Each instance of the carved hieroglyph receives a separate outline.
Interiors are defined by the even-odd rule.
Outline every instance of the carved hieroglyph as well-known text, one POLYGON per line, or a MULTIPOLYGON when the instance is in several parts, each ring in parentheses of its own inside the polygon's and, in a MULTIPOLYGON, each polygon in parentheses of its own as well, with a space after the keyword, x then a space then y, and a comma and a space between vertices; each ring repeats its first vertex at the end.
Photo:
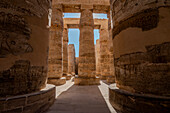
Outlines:
POLYGON ((29 93, 40 90, 41 88, 45 87, 47 76, 47 69, 48 47, 48 38, 49 32, 46 27, 48 22, 47 16, 48 18, 48 9, 50 8, 51 2, 50 0, 0 0, 0 96, 16 95, 29 93))
POLYGON ((166 0, 132 0, 134 1, 126 0, 122 1, 116 0, 112 0, 111 4, 112 12, 112 16, 114 25, 113 30, 113 50, 115 58, 114 63, 115 61, 116 83, 117 89, 111 89, 110 96, 111 102, 115 108, 121 112, 131 113, 142 112, 148 113, 155 112, 163 112, 168 113, 169 109, 169 105, 170 83, 170 63, 170 32, 170 7, 169 9, 170 2, 166 0), (145 106, 141 110, 141 106, 145 106), (131 104, 129 104, 129 100, 131 104))

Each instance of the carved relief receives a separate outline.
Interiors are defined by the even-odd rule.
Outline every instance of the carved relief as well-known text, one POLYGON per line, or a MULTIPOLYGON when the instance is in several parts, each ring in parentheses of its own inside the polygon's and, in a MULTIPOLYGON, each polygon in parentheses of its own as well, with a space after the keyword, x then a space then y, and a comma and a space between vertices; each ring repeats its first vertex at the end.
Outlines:
POLYGON ((11 95, 23 94, 39 90, 41 88, 45 85, 46 79, 47 78, 46 75, 47 71, 45 70, 43 66, 31 66, 30 61, 26 60, 17 60, 14 65, 9 69, 8 70, 0 71, 0 96, 6 96, 6 94, 11 95))
POLYGON ((5 12, 0 12, 0 58, 5 57, 10 54, 17 55, 32 52, 33 50, 32 46, 28 43, 28 41, 30 38, 31 30, 28 25, 24 18, 18 15, 14 15, 10 13, 6 14, 5 12))
POLYGON ((147 46, 146 47, 147 52, 139 52, 123 55, 119 58, 115 59, 115 67, 117 83, 119 87, 128 90, 133 91, 139 93, 149 93, 158 94, 162 95, 162 94, 166 95, 169 94, 169 89, 170 88, 166 87, 170 85, 170 81, 169 82, 166 80, 170 80, 170 76, 169 77, 170 69, 170 64, 169 66, 170 58, 170 42, 160 44, 147 46), (169 84, 163 84, 164 82, 165 81, 169 84), (147 88, 145 87, 147 84, 147 88), (133 89, 129 89, 129 87, 131 88, 133 89))
POLYGON ((8 9, 19 12, 24 15, 28 15, 42 17, 46 12, 47 14, 49 7, 50 9, 51 4, 51 0, 12 0, 14 1, 6 0, 1 0, 0 3, 0 8, 4 9, 8 9))
POLYGON ((113 22, 114 26, 113 31, 113 38, 122 31, 128 28, 133 27, 140 28, 144 31, 150 30, 157 27, 159 20, 159 8, 162 7, 169 7, 170 3, 169 5, 170 2, 167 2, 167 0, 112 0, 111 2, 111 6, 113 22))

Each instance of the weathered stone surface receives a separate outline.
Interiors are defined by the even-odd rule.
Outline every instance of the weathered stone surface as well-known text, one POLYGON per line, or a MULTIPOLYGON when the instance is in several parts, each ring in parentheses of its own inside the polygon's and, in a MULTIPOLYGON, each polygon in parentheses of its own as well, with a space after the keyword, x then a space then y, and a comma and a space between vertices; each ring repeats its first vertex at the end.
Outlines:
POLYGON ((95 55, 96 57, 96 76, 100 77, 101 75, 101 68, 100 63, 101 65, 100 60, 100 39, 96 40, 95 52, 97 54, 95 55))
POLYGON ((48 80, 48 84, 53 84, 57 86, 62 85, 66 83, 66 77, 62 77, 57 79, 55 78, 49 78, 48 80))
POLYGON ((108 29, 100 29, 100 61, 101 75, 101 79, 106 80, 108 76, 109 77, 110 75, 110 65, 109 61, 110 63, 109 51, 108 44, 109 34, 108 29))
POLYGON ((169 97, 159 96, 148 95, 142 94, 138 94, 129 92, 119 89, 113 85, 111 85, 109 89, 110 101, 112 105, 117 111, 117 112, 126 113, 169 113, 170 102, 170 98, 169 97))
MULTIPOLYGON (((61 78, 63 74, 62 65, 62 43, 63 39, 62 41, 63 33, 63 6, 60 4, 53 6, 52 9, 53 13, 51 14, 53 14, 52 19, 52 25, 50 29, 50 43, 49 50, 48 67, 49 67, 48 72, 48 79, 49 77, 48 83, 50 83, 50 84, 54 82, 55 81, 60 81, 60 77, 61 78), (59 79, 58 80, 54 80, 55 79, 59 79), (50 79, 54 79, 52 80, 50 79)), ((58 84, 60 83, 56 83, 54 84, 58 84)), ((62 83, 64 82, 59 82, 62 83)))
POLYGON ((76 61, 75 56, 75 49, 74 44, 69 44, 68 47, 68 71, 69 75, 75 75, 75 64, 76 66, 75 62, 76 63, 75 59, 76 61))
POLYGON ((48 40, 49 31, 47 28, 48 19, 47 21, 48 14, 48 10, 50 7, 50 0, 42 0, 38 2, 37 0, 33 1, 29 0, 28 1, 18 0, 1 0, 0 3, 0 46, 0 97, 3 97, 13 95, 24 94, 40 90, 41 88, 45 87, 47 74, 48 40))
POLYGON ((45 88, 38 92, 22 95, 6 98, 1 98, 0 101, 0 105, 4 105, 2 106, 0 106, 0 113, 42 113, 44 112, 54 103, 55 99, 55 86, 53 85, 47 85, 45 88))
POLYGON ((63 4, 64 7, 63 10, 65 13, 77 13, 75 12, 80 13, 83 5, 85 8, 89 8, 89 6, 93 6, 94 13, 105 13, 109 12, 110 8, 110 1, 108 0, 55 0, 54 2, 53 0, 53 5, 59 4, 63 4))
POLYGON ((63 45, 62 59, 62 67, 63 73, 63 77, 66 77, 68 73, 68 32, 67 28, 64 28, 63 35, 63 42, 62 47, 63 45))
POLYGON ((169 100, 165 100, 169 97, 170 92, 169 85, 170 87, 169 59, 169 55, 170 47, 169 49, 170 40, 169 36, 170 14, 169 2, 165 0, 159 0, 161 1, 153 0, 154 1, 147 0, 145 1, 141 0, 127 1, 116 1, 112 0, 111 4, 112 16, 113 20, 112 21, 114 25, 113 32, 113 50, 115 59, 114 60, 116 75, 116 86, 121 89, 111 90, 112 94, 110 97, 113 106, 120 111, 124 113, 130 113, 143 112, 147 113, 154 112, 169 112, 169 100), (126 91, 130 94, 125 94, 126 91), (164 100, 158 97, 165 98, 164 100), (152 96, 147 97, 151 94, 152 96), (125 92, 121 92, 124 90, 125 92))
POLYGON ((94 30, 93 32, 94 27, 93 12, 91 10, 87 9, 83 9, 81 13, 80 24, 80 46, 79 61, 79 65, 78 74, 79 72, 78 78, 75 79, 75 84, 84 85, 91 85, 98 84, 100 83, 95 82, 92 84, 91 80, 97 81, 96 78, 96 73, 95 56, 94 39, 94 30))

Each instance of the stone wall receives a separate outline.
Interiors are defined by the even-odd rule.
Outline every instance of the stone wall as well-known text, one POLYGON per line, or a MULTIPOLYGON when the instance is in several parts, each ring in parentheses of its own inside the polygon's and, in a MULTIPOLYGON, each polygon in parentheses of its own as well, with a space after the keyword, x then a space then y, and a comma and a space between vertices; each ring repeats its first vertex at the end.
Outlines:
POLYGON ((22 95, 12 97, 4 98, 0 98, 0 113, 43 113, 54 103, 55 99, 55 87, 52 85, 47 85, 47 87, 42 90, 38 92, 22 95))
POLYGON ((33 0, 28 0, 28 2, 21 0, 1 0, 0 3, 0 97, 3 97, 11 95, 15 95, 24 94, 32 92, 38 91, 42 88, 44 88, 46 84, 47 74, 47 69, 48 49, 49 47, 48 42, 49 30, 47 29, 48 21, 48 10, 50 6, 51 1, 47 0, 43 0, 39 1, 40 0, 31 1, 33 0))

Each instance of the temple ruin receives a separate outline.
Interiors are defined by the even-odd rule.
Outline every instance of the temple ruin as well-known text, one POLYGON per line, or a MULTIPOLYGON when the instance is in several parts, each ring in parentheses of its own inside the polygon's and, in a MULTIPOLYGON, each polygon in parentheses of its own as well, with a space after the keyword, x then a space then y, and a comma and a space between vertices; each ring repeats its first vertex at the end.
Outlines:
POLYGON ((0 113, 55 113, 57 112, 68 113, 170 113, 170 23, 170 0, 0 0, 0 113), (76 50, 75 45, 69 43, 69 29, 74 29, 80 30, 79 45, 79 57, 75 56, 76 50), (64 13, 80 13, 80 18, 64 18, 64 13), (101 13, 107 15, 107 19, 100 19, 92 17, 94 13, 101 13), (94 45, 94 28, 99 30, 100 37, 94 45))

